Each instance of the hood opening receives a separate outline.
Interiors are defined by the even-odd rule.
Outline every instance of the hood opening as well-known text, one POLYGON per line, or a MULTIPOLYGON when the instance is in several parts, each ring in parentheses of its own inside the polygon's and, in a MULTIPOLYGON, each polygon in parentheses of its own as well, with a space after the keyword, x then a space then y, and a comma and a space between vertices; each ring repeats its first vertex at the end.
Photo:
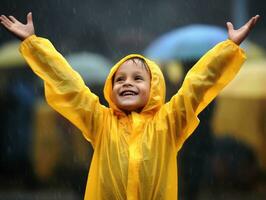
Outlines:
POLYGON ((126 61, 133 58, 139 58, 139 59, 144 61, 144 66, 149 72, 151 77, 150 88, 150 92, 148 101, 146 105, 140 112, 141 113, 153 113, 159 110, 160 107, 164 104, 165 98, 165 83, 163 75, 158 65, 154 62, 148 59, 141 55, 137 54, 131 54, 123 58, 112 67, 108 76, 107 77, 104 88, 104 96, 109 105, 109 107, 113 110, 115 114, 120 115, 125 115, 126 113, 121 110, 116 106, 112 100, 112 96, 113 82, 114 76, 119 67, 126 61))

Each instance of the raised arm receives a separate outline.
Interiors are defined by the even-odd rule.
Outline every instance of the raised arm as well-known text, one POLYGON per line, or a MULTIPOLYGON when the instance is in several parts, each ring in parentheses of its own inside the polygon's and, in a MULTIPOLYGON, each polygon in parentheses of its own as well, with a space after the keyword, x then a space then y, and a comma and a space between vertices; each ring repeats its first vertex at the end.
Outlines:
POLYGON ((27 25, 23 24, 11 16, 7 17, 3 15, 1 17, 1 23, 12 33, 24 41, 20 44, 20 52, 27 62, 35 74, 37 74, 44 82, 46 99, 49 105, 66 118, 73 123, 76 127, 80 129, 87 140, 91 142, 93 146, 96 144, 102 124, 107 109, 101 105, 97 96, 93 94, 85 84, 80 75, 75 71, 71 67, 62 55, 57 51, 49 40, 34 35, 34 28, 32 20, 32 15, 30 12, 27 17, 27 25))
POLYGON ((251 18, 244 26, 235 31, 229 22, 228 35, 229 39, 216 45, 216 46, 205 54, 193 67, 187 74, 181 87, 177 94, 172 97, 172 98, 163 108, 167 114, 165 117, 169 118, 165 121, 171 122, 170 127, 171 136, 175 138, 177 150, 179 150, 184 142, 194 130, 195 130, 199 123, 198 115, 219 93, 235 76, 241 67, 246 58, 244 53, 238 45, 247 37, 248 33, 255 25, 259 17, 258 16, 251 18))
POLYGON ((19 21, 13 16, 9 16, 1 15, 0 18, 1 24, 9 31, 21 40, 23 41, 25 39, 30 36, 35 34, 34 26, 32 18, 32 14, 30 11, 27 15, 27 22, 28 23, 24 24, 19 21))

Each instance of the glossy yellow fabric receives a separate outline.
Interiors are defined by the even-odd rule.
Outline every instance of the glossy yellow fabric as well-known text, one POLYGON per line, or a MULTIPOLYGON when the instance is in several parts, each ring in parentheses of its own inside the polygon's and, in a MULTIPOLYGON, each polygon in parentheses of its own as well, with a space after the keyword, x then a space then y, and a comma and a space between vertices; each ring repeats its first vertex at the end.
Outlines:
POLYGON ((236 74, 246 57, 241 49, 230 40, 220 43, 206 54, 188 73, 181 88, 168 103, 164 103, 165 93, 165 85, 163 76, 158 66, 153 62, 139 55, 130 55, 124 58, 113 67, 105 83, 104 94, 109 104, 110 108, 104 106, 100 104, 97 96, 91 93, 79 75, 72 69, 64 58, 59 54, 48 40, 34 36, 30 36, 22 43, 20 50, 22 54, 35 73, 45 81, 45 93, 47 101, 53 108, 64 116, 80 129, 84 136, 94 146, 94 154, 91 165, 85 195, 85 200, 160 200, 170 200, 177 199, 177 170, 176 155, 184 142, 197 126, 199 122, 197 116, 217 94, 236 74), (126 60, 136 56, 145 59, 150 69, 152 77, 149 101, 141 113, 132 112, 128 117, 114 105, 110 97, 112 86, 112 77, 120 65, 126 60))

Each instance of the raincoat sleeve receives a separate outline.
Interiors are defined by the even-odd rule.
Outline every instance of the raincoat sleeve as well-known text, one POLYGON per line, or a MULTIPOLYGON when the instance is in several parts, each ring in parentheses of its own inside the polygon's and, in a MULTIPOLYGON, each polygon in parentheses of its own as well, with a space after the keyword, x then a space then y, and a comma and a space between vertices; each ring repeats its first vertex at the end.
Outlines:
POLYGON ((171 127, 172 137, 175 138, 177 150, 179 150, 184 142, 195 129, 199 123, 198 115, 218 94, 234 77, 239 70, 246 58, 244 52, 240 47, 230 40, 227 40, 218 44, 204 55, 193 67, 187 74, 181 87, 177 94, 173 96, 169 102, 165 105, 169 119, 175 128, 171 127))
POLYGON ((21 53, 34 72, 44 81, 45 93, 46 99, 49 105, 73 123, 76 127, 80 129, 87 140, 91 142, 93 146, 97 141, 100 124, 103 120, 103 113, 106 108, 99 103, 98 97, 91 92, 78 73, 73 70, 64 58, 52 45, 49 40, 32 35, 21 43, 20 50, 21 53))

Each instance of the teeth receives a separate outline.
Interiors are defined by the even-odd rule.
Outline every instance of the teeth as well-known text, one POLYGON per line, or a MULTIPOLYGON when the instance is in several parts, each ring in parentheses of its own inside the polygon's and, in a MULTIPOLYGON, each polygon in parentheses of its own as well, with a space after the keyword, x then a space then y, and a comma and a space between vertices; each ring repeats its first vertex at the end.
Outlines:
POLYGON ((122 92, 122 96, 131 95, 135 95, 135 93, 131 91, 124 91, 126 92, 122 92))

